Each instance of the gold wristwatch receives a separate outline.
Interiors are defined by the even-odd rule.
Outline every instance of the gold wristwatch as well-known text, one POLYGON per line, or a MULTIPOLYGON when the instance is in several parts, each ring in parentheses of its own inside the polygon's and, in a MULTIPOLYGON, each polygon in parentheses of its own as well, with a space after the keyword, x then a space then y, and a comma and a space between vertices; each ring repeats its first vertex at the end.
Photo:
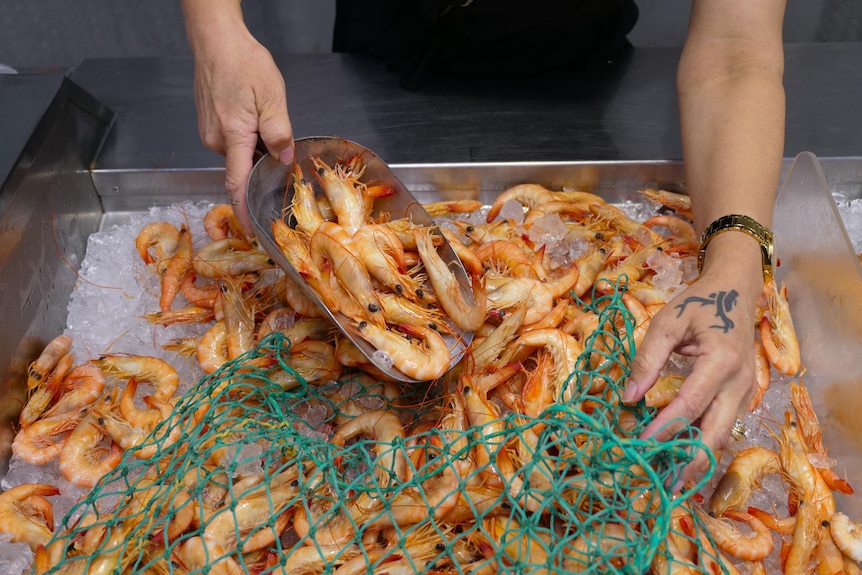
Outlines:
POLYGON ((760 246, 764 279, 768 281, 773 275, 773 232, 747 215, 730 214, 718 218, 707 227, 702 234, 697 263, 699 273, 702 268, 707 246, 714 237, 728 231, 736 230, 744 232, 758 241, 760 246))

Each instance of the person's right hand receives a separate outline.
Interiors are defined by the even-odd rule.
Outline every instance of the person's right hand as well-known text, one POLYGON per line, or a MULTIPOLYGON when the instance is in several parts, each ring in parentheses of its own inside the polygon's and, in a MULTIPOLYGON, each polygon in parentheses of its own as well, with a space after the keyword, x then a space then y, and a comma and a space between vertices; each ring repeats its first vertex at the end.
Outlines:
POLYGON ((293 133, 288 113, 284 80, 270 53, 243 26, 227 36, 222 35, 203 50, 195 50, 195 92, 200 136, 206 146, 226 157, 226 190, 236 215, 247 232, 253 234, 245 194, 246 185, 252 166, 259 135, 270 154, 284 163, 292 162, 294 154, 293 133))

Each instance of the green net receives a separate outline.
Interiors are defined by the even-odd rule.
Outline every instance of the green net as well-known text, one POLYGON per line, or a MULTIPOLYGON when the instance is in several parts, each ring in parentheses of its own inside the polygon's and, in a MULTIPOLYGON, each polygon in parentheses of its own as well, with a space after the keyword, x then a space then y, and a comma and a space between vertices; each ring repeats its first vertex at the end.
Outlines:
POLYGON ((623 405, 620 398, 634 349, 635 323, 616 289, 579 304, 599 315, 598 328, 585 341, 575 369, 553 400, 534 418, 488 398, 493 373, 462 371, 455 381, 442 380, 430 389, 406 389, 356 373, 324 385, 310 386, 289 367, 290 343, 280 332, 267 335, 257 347, 201 381, 180 399, 172 414, 139 446, 126 452, 122 463, 68 514, 36 566, 47 573, 496 573, 611 573, 674 572, 684 545, 696 547, 698 560, 686 564, 692 571, 711 572, 711 543, 693 514, 685 512, 681 503, 703 486, 713 470, 681 496, 672 498, 669 490, 701 445, 695 428, 687 426, 671 441, 660 442, 638 438, 655 411, 644 404, 623 405))

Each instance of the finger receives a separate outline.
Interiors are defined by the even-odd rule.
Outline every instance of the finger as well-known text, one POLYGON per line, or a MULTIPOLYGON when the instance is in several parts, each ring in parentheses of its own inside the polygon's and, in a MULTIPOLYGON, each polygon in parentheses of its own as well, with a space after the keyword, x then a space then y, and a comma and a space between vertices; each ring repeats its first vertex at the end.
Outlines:
POLYGON ((727 372, 721 365, 717 365, 715 359, 702 355, 695 364, 694 368, 675 398, 663 409, 657 414, 655 419, 647 425, 642 434, 644 438, 654 437, 661 441, 668 439, 681 430, 686 424, 690 424, 700 418, 715 397, 718 389, 714 382, 727 380, 727 372))
POLYGON ((629 380, 622 396, 623 403, 633 403, 642 399, 649 389, 653 387, 671 354, 681 343, 683 334, 671 328, 657 316, 651 322, 650 327, 637 349, 632 364, 629 380))
POLYGON ((274 90, 274 92, 266 95, 260 104, 259 113, 259 127, 260 135, 270 155, 278 159, 281 163, 288 164, 292 162, 294 157, 294 141, 292 127, 288 114, 286 99, 283 91, 274 90))
POLYGON ((732 392, 718 393, 703 414, 700 421, 701 439, 707 450, 699 450, 692 461, 684 470, 681 477, 682 481, 688 481, 707 470, 709 463, 708 451, 717 456, 719 452, 732 444, 736 440, 731 436, 731 431, 737 419, 744 420, 745 413, 740 409, 740 405, 737 395, 732 392))
POLYGON ((251 170, 257 135, 253 133, 229 133, 225 135, 226 161, 226 177, 225 182, 227 193, 235 215, 246 233, 250 236, 254 235, 253 228, 249 214, 246 199, 246 185, 251 170))

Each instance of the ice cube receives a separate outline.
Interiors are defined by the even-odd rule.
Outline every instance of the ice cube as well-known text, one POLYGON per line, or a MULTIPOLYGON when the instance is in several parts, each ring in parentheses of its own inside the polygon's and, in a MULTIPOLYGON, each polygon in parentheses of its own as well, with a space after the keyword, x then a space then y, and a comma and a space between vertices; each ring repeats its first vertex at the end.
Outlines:
POLYGON ((0 573, 11 575, 16 575, 30 572, 30 566, 33 560, 33 553, 28 544, 13 542, 11 535, 4 533, 0 533, 0 573))
POLYGON ((557 213, 543 215, 535 221, 528 232, 528 236, 531 241, 539 245, 545 245, 549 247, 553 247, 566 237, 568 230, 557 213))
POLYGON ((503 204, 499 213, 495 221, 502 221, 511 220, 518 224, 524 223, 525 215, 524 207, 520 202, 513 200, 508 200, 503 204))
POLYGON ((392 368, 393 362, 391 356, 386 352, 382 350, 375 350, 372 355, 372 359, 376 365, 387 370, 392 368))

